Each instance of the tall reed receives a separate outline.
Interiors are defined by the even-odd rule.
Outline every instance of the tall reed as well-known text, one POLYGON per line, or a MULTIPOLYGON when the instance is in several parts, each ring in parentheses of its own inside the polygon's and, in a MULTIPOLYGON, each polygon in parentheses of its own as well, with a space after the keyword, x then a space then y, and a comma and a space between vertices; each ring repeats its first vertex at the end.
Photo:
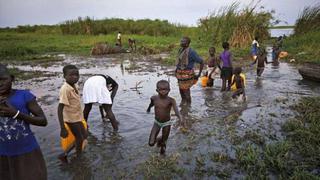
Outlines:
POLYGON ((313 6, 305 7, 301 14, 299 16, 296 22, 296 24, 294 29, 295 35, 303 34, 310 31, 319 31, 320 29, 320 3, 317 4, 313 6))
POLYGON ((209 15, 199 20, 199 26, 202 31, 204 37, 212 43, 213 45, 225 41, 229 41, 233 47, 246 47, 253 40, 256 35, 260 39, 265 39, 269 37, 268 28, 272 19, 273 19, 272 12, 264 11, 264 7, 257 8, 260 2, 261 1, 255 2, 254 1, 246 7, 241 9, 239 2, 235 2, 228 6, 216 10, 209 15))

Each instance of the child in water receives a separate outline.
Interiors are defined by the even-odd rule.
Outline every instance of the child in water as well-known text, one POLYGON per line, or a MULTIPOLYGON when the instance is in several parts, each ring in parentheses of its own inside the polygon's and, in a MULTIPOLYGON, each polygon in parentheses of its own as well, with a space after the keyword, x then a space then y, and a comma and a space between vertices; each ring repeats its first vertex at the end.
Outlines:
POLYGON ((243 97, 244 102, 246 99, 245 93, 245 89, 244 78, 240 76, 241 72, 242 72, 242 68, 240 67, 236 67, 234 71, 235 76, 234 77, 233 81, 231 85, 235 84, 236 85, 236 89, 232 96, 233 100, 234 99, 240 96, 241 94, 243 97))
MULTIPOLYGON (((80 95, 78 87, 76 84, 79 79, 79 71, 77 67, 73 65, 66 65, 63 69, 64 78, 66 82, 63 85, 60 90, 59 97, 58 113, 58 117, 61 129, 60 136, 65 139, 68 135, 68 132, 64 124, 65 123, 67 124, 75 138, 75 145, 77 157, 81 155, 84 146, 87 142, 86 137, 87 139, 87 131, 84 126, 82 122, 83 116, 81 105, 80 95)), ((59 156, 59 159, 63 162, 68 162, 67 159, 68 152, 70 152, 74 147, 59 156)))
POLYGON ((267 63, 267 57, 264 49, 259 48, 258 51, 258 55, 256 59, 250 66, 251 66, 257 63, 257 76, 259 77, 261 76, 263 72, 265 67, 265 62, 267 65, 268 61, 267 63))
POLYGON ((214 84, 214 79, 217 74, 219 74, 221 69, 220 64, 218 61, 218 58, 216 58, 215 53, 215 49, 214 47, 210 47, 209 50, 209 55, 210 55, 208 63, 208 72, 209 70, 208 79, 207 86, 210 87, 212 87, 214 84))
POLYGON ((149 141, 149 145, 154 146, 157 142, 157 146, 161 147, 160 152, 160 154, 164 154, 166 150, 166 142, 169 136, 171 126, 173 123, 170 116, 170 113, 172 106, 174 110, 176 115, 179 119, 180 122, 182 122, 182 119, 179 112, 177 107, 176 102, 173 98, 168 96, 168 94, 170 90, 170 86, 168 81, 164 80, 161 80, 157 82, 157 89, 158 95, 153 96, 151 97, 151 101, 147 110, 148 114, 150 112, 151 108, 151 107, 155 106, 155 120, 150 134, 149 141), (161 129, 162 129, 162 136, 158 138, 157 137, 161 129))
POLYGON ((0 180, 17 180, 32 179, 43 180, 47 179, 47 171, 44 159, 41 150, 33 133, 30 128, 30 125, 41 126, 47 126, 47 120, 43 111, 36 101, 36 97, 28 90, 14 89, 12 87, 12 82, 14 81, 14 77, 4 65, 0 64, 0 180))
POLYGON ((233 68, 232 65, 232 55, 230 51, 229 50, 229 43, 227 42, 223 42, 222 46, 224 50, 220 55, 220 58, 222 62, 222 66, 221 73, 222 84, 221 91, 225 91, 225 90, 229 91, 231 87, 231 81, 233 68), (228 85, 226 88, 226 84, 228 81, 228 85))

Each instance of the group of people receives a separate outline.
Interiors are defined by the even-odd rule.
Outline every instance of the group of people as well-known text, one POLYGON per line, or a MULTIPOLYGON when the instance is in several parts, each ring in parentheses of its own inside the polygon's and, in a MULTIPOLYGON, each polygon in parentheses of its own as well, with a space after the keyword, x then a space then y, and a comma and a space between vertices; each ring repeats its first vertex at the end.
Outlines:
MULTIPOLYGON (((9 71, 6 66, 0 64, 0 179, 33 179, 32 175, 37 175, 37 179, 46 179, 46 168, 44 159, 39 146, 30 128, 30 125, 43 126, 47 126, 47 119, 43 111, 36 101, 36 97, 27 90, 20 90, 11 88, 14 77, 9 71)), ((76 155, 81 156, 83 150, 87 140, 89 126, 87 124, 92 105, 98 103, 102 119, 109 119, 114 130, 118 130, 119 123, 113 113, 112 108, 113 101, 118 89, 118 83, 109 76, 98 74, 88 78, 85 82, 83 88, 83 98, 84 110, 81 106, 81 97, 77 83, 79 79, 79 69, 73 65, 67 65, 63 67, 63 73, 65 81, 60 89, 59 98, 59 103, 57 111, 60 127, 60 134, 61 138, 65 138, 71 133, 75 137, 75 141, 72 147, 59 155, 59 159, 66 163, 68 154, 72 149, 76 149, 76 155)), ((156 85, 157 95, 151 97, 147 112, 150 112, 154 106, 155 118, 149 138, 149 146, 157 145, 160 149, 160 154, 166 153, 166 143, 170 133, 171 126, 174 122, 171 118, 170 112, 172 107, 179 121, 183 126, 184 120, 179 111, 175 99, 169 96, 170 88, 169 82, 165 80, 159 80, 156 85), (161 129, 162 135, 158 136, 161 129)), ((181 97, 181 105, 190 105, 191 101, 190 89, 201 75, 205 64, 202 58, 190 47, 191 39, 188 37, 183 37, 180 42, 180 48, 177 58, 175 74, 178 81, 179 90, 181 97), (196 76, 194 69, 196 63, 200 64, 200 69, 196 76)), ((215 57, 215 47, 209 48, 209 77, 208 86, 214 86, 214 76, 221 72, 222 84, 221 91, 228 91, 234 83, 237 88, 232 96, 234 98, 240 95, 245 95, 245 85, 243 76, 241 76, 241 67, 233 68, 232 59, 232 54, 229 50, 229 43, 225 42, 222 44, 223 50, 219 57, 215 57)), ((257 56, 253 62, 258 64, 257 75, 261 76, 266 60, 266 56, 264 50, 258 50, 257 56)))
MULTIPOLYGON (((230 47, 228 42, 222 42, 223 51, 218 58, 217 56, 216 58, 214 46, 209 48, 209 58, 207 66, 208 66, 208 71, 205 76, 209 79, 208 80, 205 86, 213 86, 215 77, 220 74, 222 81, 221 91, 229 91, 234 84, 235 86, 235 93, 231 96, 235 98, 241 95, 245 98, 245 91, 244 78, 241 76, 242 72, 242 68, 240 67, 233 68, 233 63, 232 65, 233 58, 232 54, 229 50, 230 47)), ((179 87, 179 91, 181 96, 181 105, 188 104, 192 103, 191 102, 190 88, 196 83, 202 72, 205 64, 202 58, 190 47, 191 39, 188 37, 182 37, 180 44, 181 48, 180 48, 176 64, 176 70, 175 72, 179 87), (200 64, 199 71, 197 75, 194 72, 194 67, 195 63, 200 64)))

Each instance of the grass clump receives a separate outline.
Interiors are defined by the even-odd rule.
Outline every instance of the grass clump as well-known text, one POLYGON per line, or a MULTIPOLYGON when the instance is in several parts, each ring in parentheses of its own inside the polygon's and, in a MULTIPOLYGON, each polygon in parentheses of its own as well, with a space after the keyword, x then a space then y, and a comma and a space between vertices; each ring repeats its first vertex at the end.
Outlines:
POLYGON ((142 173, 146 179, 171 179, 175 177, 180 177, 183 175, 184 169, 178 166, 178 159, 180 156, 176 154, 167 157, 157 156, 151 156, 149 160, 148 160, 144 163, 139 165, 138 168, 138 172, 142 173))
POLYGON ((268 28, 272 19, 272 12, 268 12, 263 10, 264 6, 259 8, 259 1, 255 3, 254 0, 251 4, 246 7, 241 9, 239 2, 235 2, 228 6, 222 8, 199 20, 199 27, 202 31, 204 38, 208 40, 215 45, 225 41, 229 41, 232 47, 242 47, 240 48, 248 47, 256 35, 260 40, 265 39, 269 37, 268 28))
POLYGON ((244 171, 249 178, 258 177, 260 179, 264 179, 271 175, 272 177, 276 177, 282 179, 319 179, 320 173, 320 109, 319 111, 320 103, 320 97, 303 97, 297 105, 293 106, 293 109, 297 111, 298 115, 293 119, 288 120, 282 127, 282 130, 287 134, 283 141, 260 146, 256 146, 247 143, 244 147, 238 148, 236 150, 237 166, 244 171))
POLYGON ((317 4, 313 6, 311 6, 305 7, 304 9, 296 21, 295 27, 294 29, 295 35, 302 35, 308 32, 313 31, 320 31, 320 3, 317 4))

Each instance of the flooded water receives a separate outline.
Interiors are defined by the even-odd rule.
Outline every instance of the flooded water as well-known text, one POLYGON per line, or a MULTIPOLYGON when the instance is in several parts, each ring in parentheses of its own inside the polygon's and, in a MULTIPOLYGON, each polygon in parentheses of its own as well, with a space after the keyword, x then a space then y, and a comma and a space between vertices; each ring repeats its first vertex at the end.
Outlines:
MULTIPOLYGON (((47 127, 33 127, 46 161, 49 179, 96 179, 121 178, 140 179, 144 177, 145 165, 146 161, 153 157, 159 157, 159 148, 148 146, 148 138, 153 124, 154 116, 153 112, 147 115, 146 111, 151 96, 156 94, 155 87, 158 80, 164 79, 170 81, 171 89, 169 95, 175 98, 179 104, 180 98, 176 79, 173 75, 173 67, 159 65, 156 61, 152 61, 147 58, 135 57, 128 55, 119 55, 114 57, 86 58, 67 56, 65 60, 50 65, 40 64, 33 66, 24 65, 24 66, 15 65, 15 67, 25 70, 46 72, 43 77, 36 78, 21 82, 16 82, 14 87, 30 89, 37 97, 48 118, 49 123, 47 127), (59 134, 60 130, 57 117, 58 95, 59 89, 63 83, 62 66, 72 63, 79 67, 81 76, 79 83, 81 90, 85 80, 93 74, 108 74, 119 83, 119 89, 113 107, 113 111, 120 124, 118 133, 113 133, 111 123, 102 121, 97 105, 93 107, 89 117, 90 133, 88 138, 89 144, 85 151, 84 156, 80 159, 71 158, 71 163, 63 166, 56 157, 61 153, 59 134)), ((261 78, 256 78, 256 69, 246 69, 247 83, 246 87, 247 103, 237 102, 231 99, 231 92, 220 92, 221 80, 215 80, 214 88, 204 88, 197 84, 191 88, 192 102, 191 107, 178 107, 188 123, 188 128, 186 132, 173 128, 168 141, 166 157, 176 157, 180 168, 184 169, 183 173, 180 178, 202 177, 212 178, 219 177, 219 173, 226 171, 231 178, 243 177, 243 173, 234 167, 232 160, 228 163, 212 162, 212 155, 219 153, 225 154, 231 159, 235 159, 236 148, 246 143, 269 143, 282 139, 281 124, 295 114, 288 108, 302 96, 320 95, 320 85, 304 81, 295 67, 283 62, 279 66, 267 65, 261 78), (201 174, 203 168, 207 173, 201 174), (253 135, 260 138, 254 140, 253 135)))

